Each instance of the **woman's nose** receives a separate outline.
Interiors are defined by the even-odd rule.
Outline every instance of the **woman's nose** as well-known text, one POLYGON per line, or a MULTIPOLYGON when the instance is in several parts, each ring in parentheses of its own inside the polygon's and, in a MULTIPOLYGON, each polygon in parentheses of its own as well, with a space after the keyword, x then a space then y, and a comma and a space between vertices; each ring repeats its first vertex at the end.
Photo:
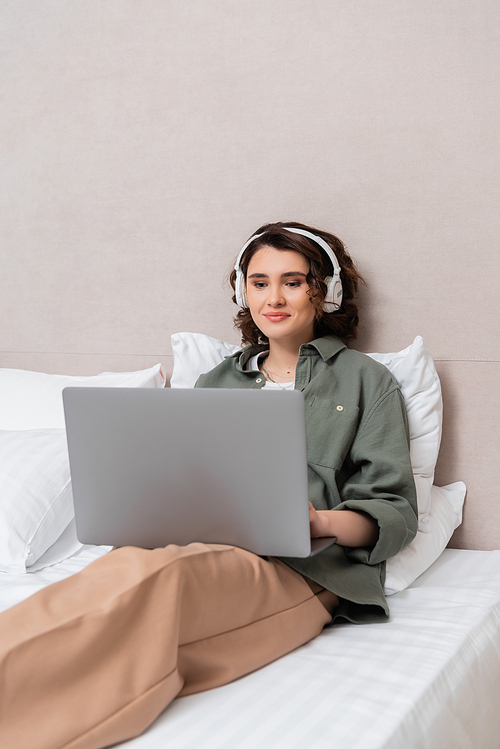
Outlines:
POLYGON ((272 286, 269 287, 268 305, 273 306, 280 306, 284 303, 284 299, 281 287, 280 285, 272 286))

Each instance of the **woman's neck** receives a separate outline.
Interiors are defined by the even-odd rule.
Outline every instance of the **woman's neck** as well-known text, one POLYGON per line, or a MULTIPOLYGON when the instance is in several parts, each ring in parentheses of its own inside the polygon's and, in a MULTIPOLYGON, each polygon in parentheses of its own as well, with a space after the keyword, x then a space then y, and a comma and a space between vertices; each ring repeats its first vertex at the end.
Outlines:
POLYGON ((283 378, 294 379, 296 366, 299 354, 300 345, 292 345, 276 341, 269 341, 269 354, 265 362, 266 368, 277 376, 283 378))

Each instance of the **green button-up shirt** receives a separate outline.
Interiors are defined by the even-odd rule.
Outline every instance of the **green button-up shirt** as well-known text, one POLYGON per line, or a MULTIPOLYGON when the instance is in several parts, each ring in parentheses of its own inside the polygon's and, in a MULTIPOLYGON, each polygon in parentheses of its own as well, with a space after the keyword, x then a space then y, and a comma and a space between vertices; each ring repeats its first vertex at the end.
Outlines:
MULTIPOLYGON (((335 545, 310 558, 282 558, 289 566, 337 594, 341 601, 334 618, 357 622, 384 621, 390 614, 384 594, 385 560, 398 552, 414 538, 417 528, 416 494, 409 454, 408 424, 403 398, 395 380, 387 368, 363 354, 349 349, 335 336, 326 336, 301 346, 295 374, 295 388, 304 392, 306 413, 309 497, 316 510, 349 510, 364 511, 378 522, 379 538, 374 548, 351 548, 335 545)), ((265 347, 247 347, 227 358, 210 372, 200 377, 195 387, 262 388, 265 382, 262 373, 244 368, 250 358, 265 347)))

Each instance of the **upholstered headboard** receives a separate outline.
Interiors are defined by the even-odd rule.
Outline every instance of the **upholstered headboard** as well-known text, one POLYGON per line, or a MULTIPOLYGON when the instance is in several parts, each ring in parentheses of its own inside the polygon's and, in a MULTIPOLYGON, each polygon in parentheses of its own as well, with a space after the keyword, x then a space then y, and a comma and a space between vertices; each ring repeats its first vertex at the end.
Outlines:
POLYGON ((443 386, 445 409, 444 435, 436 483, 464 480, 468 488, 464 519, 451 544, 473 548, 500 548, 500 524, 496 516, 496 496, 499 483, 499 259, 498 78, 499 12, 497 0, 411 3, 394 0, 364 0, 350 5, 336 0, 217 0, 161 0, 89 3, 84 0, 35 0, 29 3, 4 2, 0 6, 3 102, 0 138, 1 366, 78 374, 140 369, 161 360, 171 370, 170 334, 185 329, 237 342, 230 320, 234 310, 222 281, 242 243, 263 221, 297 220, 336 232, 347 244, 369 285, 362 291, 362 329, 357 347, 365 351, 396 351, 421 334, 434 355, 443 386))

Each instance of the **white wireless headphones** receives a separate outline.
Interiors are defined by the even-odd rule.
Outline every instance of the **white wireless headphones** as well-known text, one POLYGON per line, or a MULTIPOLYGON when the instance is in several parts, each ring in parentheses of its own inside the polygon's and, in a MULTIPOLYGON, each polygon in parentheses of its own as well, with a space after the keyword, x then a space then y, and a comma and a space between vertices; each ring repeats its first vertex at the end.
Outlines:
MULTIPOLYGON (((333 312, 339 310, 341 305, 343 293, 340 277, 340 267, 337 259, 331 247, 320 237, 306 230, 285 226, 281 228, 294 233, 303 235, 316 243, 326 254, 332 262, 333 270, 333 275, 325 278, 324 281, 327 286, 327 293, 324 300, 323 308, 325 312, 333 312)), ((265 232, 252 236, 245 244, 242 248, 237 258, 235 265, 236 276, 235 283, 235 295, 237 304, 243 307, 248 307, 248 303, 246 293, 246 285, 244 275, 240 265, 241 259, 245 250, 252 241, 262 236, 265 232)))

